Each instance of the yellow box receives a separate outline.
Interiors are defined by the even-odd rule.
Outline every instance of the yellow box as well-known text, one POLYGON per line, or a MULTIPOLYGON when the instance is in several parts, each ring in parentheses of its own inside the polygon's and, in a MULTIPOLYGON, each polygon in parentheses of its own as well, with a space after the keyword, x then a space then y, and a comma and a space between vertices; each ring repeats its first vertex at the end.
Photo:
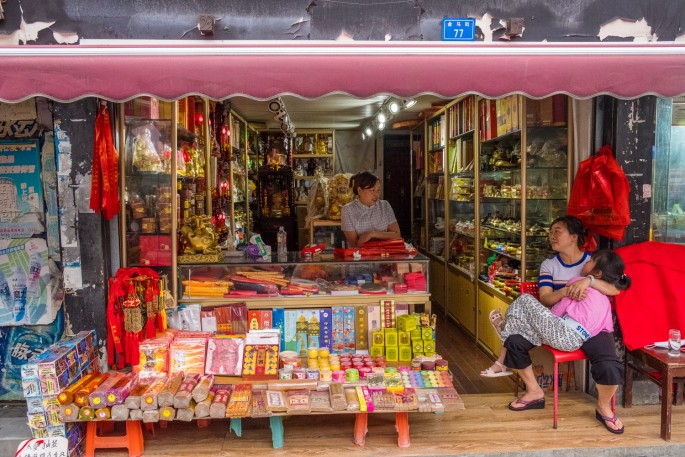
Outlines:
POLYGON ((410 334, 409 333, 400 331, 399 333, 398 331, 398 345, 401 346, 410 346, 411 344, 410 334))
POLYGON ((435 352, 426 352, 421 355, 424 355, 426 357, 433 357, 435 354, 435 352))
POLYGON ((421 327, 421 339, 426 340, 432 340, 433 338, 433 331, 432 327, 421 327))
POLYGON ((384 346, 371 346, 369 351, 371 356, 375 357, 384 355, 384 350, 385 350, 384 346))
POLYGON ((401 315, 396 317, 397 326, 397 330, 405 332, 410 332, 417 327, 416 316, 409 314, 404 314, 406 315, 401 315))
POLYGON ((415 353, 418 352, 423 352, 424 350, 424 341, 422 340, 412 340, 412 348, 415 353))
POLYGON ((435 352, 435 341, 433 340, 423 340, 424 352, 428 353, 429 352, 435 352))
POLYGON ((397 329, 393 328, 385 328, 385 344, 386 348, 389 347, 394 347, 398 346, 398 334, 397 329))
POLYGON ((383 346, 384 344, 385 339, 384 334, 384 329, 375 329, 372 333, 372 340, 371 345, 374 346, 383 346))
POLYGON ((412 347, 410 346, 399 346, 399 361, 407 361, 407 362, 412 360, 412 347))
POLYGON ((422 337, 422 333, 421 328, 416 328, 410 331, 410 338, 413 340, 420 340, 422 337))
POLYGON ((397 362, 399 358, 399 353, 398 348, 399 347, 396 346, 392 347, 386 347, 385 350, 386 354, 385 355, 387 361, 396 362, 397 362))

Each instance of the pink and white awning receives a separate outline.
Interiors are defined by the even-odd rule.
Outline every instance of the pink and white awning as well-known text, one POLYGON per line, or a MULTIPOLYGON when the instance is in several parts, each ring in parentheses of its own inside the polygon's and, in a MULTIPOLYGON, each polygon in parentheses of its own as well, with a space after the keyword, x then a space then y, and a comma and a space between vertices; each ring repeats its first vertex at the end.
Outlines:
POLYGON ((583 99, 606 93, 619 98, 633 98, 649 94, 670 97, 685 94, 685 44, 671 43, 634 44, 630 43, 493 43, 460 44, 432 42, 251 42, 206 43, 186 42, 140 44, 0 47, 0 101, 15 102, 34 96, 44 96, 54 100, 67 101, 92 96, 121 102, 144 94, 170 100, 197 93, 218 100, 239 94, 263 100, 290 93, 310 100, 332 93, 344 93, 360 98, 383 94, 409 97, 428 93, 450 99, 470 92, 492 98, 514 93, 540 98, 559 92, 583 99))

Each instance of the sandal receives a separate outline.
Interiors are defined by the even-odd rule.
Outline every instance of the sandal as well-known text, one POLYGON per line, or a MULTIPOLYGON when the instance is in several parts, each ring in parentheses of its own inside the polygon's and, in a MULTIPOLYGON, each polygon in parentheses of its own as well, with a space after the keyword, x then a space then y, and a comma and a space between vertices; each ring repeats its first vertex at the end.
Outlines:
POLYGON ((480 375, 484 377, 488 377, 495 378, 493 377, 512 376, 513 372, 508 369, 508 368, 498 361, 495 361, 493 365, 485 370, 481 371, 480 375))
POLYGON ((608 422, 613 423, 611 424, 616 425, 618 418, 616 414, 613 415, 613 417, 603 416, 596 409, 596 419, 602 423, 608 431, 614 434, 624 434, 624 427, 617 429, 611 428, 608 424, 608 422))
POLYGON ((519 398, 513 402, 508 405, 508 408, 513 411, 521 411, 531 409, 545 409, 545 397, 536 400, 526 401, 519 398), (518 403, 524 406, 518 407, 512 406, 514 403, 518 403))
POLYGON ((504 325, 504 319, 499 309, 495 309, 490 312, 489 317, 489 321, 495 330, 499 338, 502 339, 501 333, 503 329, 504 325))

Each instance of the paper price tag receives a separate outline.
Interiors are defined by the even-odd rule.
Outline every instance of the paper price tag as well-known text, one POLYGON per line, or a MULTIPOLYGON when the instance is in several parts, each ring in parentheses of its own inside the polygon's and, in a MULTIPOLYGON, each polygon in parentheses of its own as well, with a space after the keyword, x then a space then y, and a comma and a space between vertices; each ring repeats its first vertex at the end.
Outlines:
POLYGON ((15 457, 68 457, 68 442, 66 438, 62 437, 51 437, 49 438, 35 438, 23 441, 19 445, 16 452, 15 457))

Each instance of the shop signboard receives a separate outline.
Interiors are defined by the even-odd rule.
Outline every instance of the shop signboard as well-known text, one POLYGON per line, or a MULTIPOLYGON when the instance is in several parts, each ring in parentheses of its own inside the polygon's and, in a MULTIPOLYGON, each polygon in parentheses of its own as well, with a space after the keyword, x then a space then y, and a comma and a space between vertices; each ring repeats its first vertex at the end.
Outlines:
POLYGON ((442 37, 442 41, 475 41, 475 20, 468 18, 443 18, 442 37))
POLYGON ((37 140, 21 140, 15 141, 0 142, 0 239, 15 238, 26 238, 44 231, 42 223, 43 213, 43 198, 39 149, 37 140))

